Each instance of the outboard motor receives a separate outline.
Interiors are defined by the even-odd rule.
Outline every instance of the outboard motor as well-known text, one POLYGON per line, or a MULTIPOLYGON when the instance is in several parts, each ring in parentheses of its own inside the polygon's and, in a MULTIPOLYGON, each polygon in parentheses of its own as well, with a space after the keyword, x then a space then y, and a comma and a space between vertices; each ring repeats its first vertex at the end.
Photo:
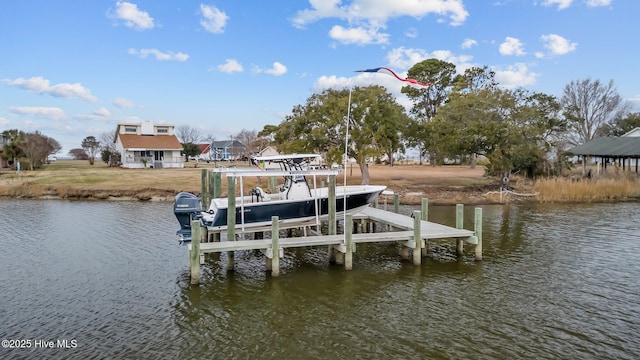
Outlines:
POLYGON ((173 207, 175 216, 180 224, 180 228, 176 233, 180 239, 180 243, 189 242, 191 241, 191 221, 200 218, 202 209, 199 198, 191 193, 181 192, 175 196, 174 206, 173 207))

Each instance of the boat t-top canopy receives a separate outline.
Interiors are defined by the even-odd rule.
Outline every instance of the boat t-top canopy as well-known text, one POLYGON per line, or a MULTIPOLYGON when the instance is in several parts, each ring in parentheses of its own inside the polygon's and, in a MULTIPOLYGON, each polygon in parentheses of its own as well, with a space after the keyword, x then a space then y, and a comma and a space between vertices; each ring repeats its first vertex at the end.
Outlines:
POLYGON ((210 171, 214 172, 225 173, 227 177, 236 177, 265 176, 284 176, 307 175, 321 176, 338 175, 341 171, 341 169, 320 169, 298 170, 286 170, 272 169, 264 170, 249 168, 214 168, 210 171))
POLYGON ((260 162, 288 162, 299 163, 305 161, 311 161, 315 159, 320 158, 320 155, 316 154, 286 154, 282 155, 275 155, 261 156, 253 157, 253 160, 260 162))
POLYGON ((285 154, 281 155, 258 156, 251 159, 253 164, 257 166, 254 168, 215 168, 211 170, 214 172, 226 173, 227 177, 267 176, 295 176, 304 175, 323 176, 336 175, 340 173, 342 169, 308 169, 301 165, 301 164, 310 162, 321 157, 319 154, 285 154), (282 169, 263 169, 258 163, 266 162, 279 163, 282 169))

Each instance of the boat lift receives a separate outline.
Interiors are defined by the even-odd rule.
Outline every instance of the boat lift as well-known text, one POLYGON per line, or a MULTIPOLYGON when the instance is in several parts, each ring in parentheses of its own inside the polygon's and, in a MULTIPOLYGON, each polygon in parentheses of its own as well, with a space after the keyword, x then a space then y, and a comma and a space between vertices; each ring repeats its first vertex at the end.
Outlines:
MULTIPOLYGON (((313 180, 313 188, 310 188, 312 198, 315 202, 316 214, 316 225, 320 224, 319 204, 318 203, 320 196, 318 192, 317 180, 318 176, 326 177, 335 176, 341 173, 342 168, 332 169, 320 169, 298 170, 267 169, 239 168, 215 168, 211 170, 214 173, 225 173, 227 178, 232 177, 239 180, 240 186, 240 198, 241 232, 243 238, 245 233, 244 210, 245 201, 244 190, 244 177, 261 177, 265 176, 269 177, 276 176, 290 177, 303 176, 312 176, 313 180)), ((346 187, 345 192, 346 195, 346 187)))

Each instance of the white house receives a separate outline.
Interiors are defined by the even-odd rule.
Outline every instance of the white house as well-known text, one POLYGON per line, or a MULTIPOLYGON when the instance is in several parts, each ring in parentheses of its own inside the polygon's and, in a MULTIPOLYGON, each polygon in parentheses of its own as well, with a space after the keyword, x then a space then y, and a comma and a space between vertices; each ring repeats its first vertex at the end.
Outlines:
POLYGON ((621 136, 622 137, 640 137, 640 127, 637 127, 635 128, 621 136))
POLYGON ((258 152, 257 156, 268 156, 279 155, 279 153, 275 147, 270 145, 267 146, 258 152))
POLYGON ((115 146, 121 157, 121 167, 128 168, 184 168, 184 158, 182 154, 183 147, 174 134, 174 125, 154 125, 149 121, 145 121, 137 124, 118 124, 114 140, 115 146))

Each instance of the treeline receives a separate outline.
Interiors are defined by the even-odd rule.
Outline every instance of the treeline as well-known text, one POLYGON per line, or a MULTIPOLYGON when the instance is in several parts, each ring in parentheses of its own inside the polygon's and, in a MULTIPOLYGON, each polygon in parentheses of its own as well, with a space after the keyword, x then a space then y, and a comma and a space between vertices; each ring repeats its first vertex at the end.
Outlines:
POLYGON ((567 167, 571 154, 566 150, 600 136, 620 135, 640 125, 640 113, 629 113, 630 104, 625 103, 615 88, 613 81, 606 83, 590 79, 573 81, 565 87, 561 98, 520 88, 507 90, 496 82, 494 72, 485 67, 473 67, 458 75, 454 64, 435 59, 428 59, 414 65, 408 72, 408 77, 430 86, 422 90, 407 86, 401 90, 412 101, 408 112, 381 86, 355 87, 351 89, 330 89, 310 96, 304 104, 295 106, 292 111, 279 125, 266 125, 259 135, 270 137, 282 152, 318 152, 326 155, 328 161, 342 163, 345 149, 345 131, 348 127, 347 154, 360 165, 364 183, 368 182, 367 161, 383 159, 391 164, 405 153, 407 148, 419 149, 421 163, 426 158, 431 164, 464 163, 474 166, 476 161, 482 158, 489 174, 514 173, 530 176, 558 174, 567 167))

